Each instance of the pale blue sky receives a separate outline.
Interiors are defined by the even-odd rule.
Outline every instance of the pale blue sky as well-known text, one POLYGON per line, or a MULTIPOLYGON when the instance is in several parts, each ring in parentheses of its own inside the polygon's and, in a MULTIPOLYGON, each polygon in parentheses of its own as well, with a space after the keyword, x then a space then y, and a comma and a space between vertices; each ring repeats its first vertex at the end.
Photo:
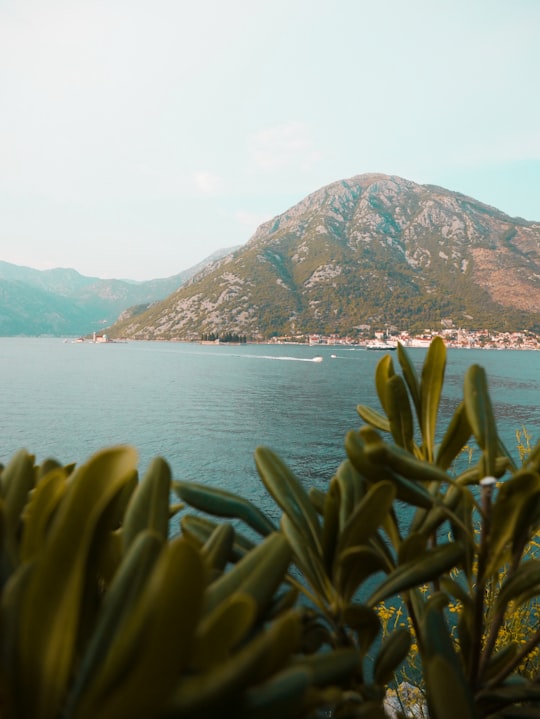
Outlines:
POLYGON ((87 275, 146 279, 176 274, 220 248, 247 242, 259 223, 281 212, 326 183, 369 171, 397 174, 417 182, 441 185, 470 195, 514 215, 540 221, 540 0, 143 0, 0 0, 0 259, 37 268, 72 267, 87 275))

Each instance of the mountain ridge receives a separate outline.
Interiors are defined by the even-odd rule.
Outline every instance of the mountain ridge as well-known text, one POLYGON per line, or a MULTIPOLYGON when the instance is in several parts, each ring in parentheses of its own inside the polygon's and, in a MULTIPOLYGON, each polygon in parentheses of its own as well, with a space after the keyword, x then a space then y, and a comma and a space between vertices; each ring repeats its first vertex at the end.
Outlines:
POLYGON ((261 339, 279 335, 305 334, 310 332, 349 334, 360 325, 382 326, 392 324, 424 327, 448 318, 463 326, 502 329, 540 326, 540 223, 510 217, 501 211, 464 194, 433 185, 421 185, 394 175, 371 173, 337 181, 312 192, 295 205, 259 226, 250 240, 238 250, 206 268, 150 310, 111 328, 114 336, 151 339, 196 339, 202 334, 231 332, 261 339))
POLYGON ((134 305, 147 308, 155 302, 166 297, 204 267, 235 248, 227 248, 216 252, 194 266, 169 277, 140 281, 120 279, 105 279, 83 275, 73 268, 57 268, 42 270, 10 263, 0 260, 0 336, 33 335, 82 335, 103 329, 115 322, 124 310, 134 305))

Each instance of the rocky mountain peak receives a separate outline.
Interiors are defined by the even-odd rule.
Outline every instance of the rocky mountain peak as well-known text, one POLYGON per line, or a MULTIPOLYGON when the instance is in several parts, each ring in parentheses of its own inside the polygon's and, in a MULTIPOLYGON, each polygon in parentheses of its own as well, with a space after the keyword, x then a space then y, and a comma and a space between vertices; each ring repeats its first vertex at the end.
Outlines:
POLYGON ((436 324, 446 317, 463 326, 535 325, 540 319, 540 225, 509 217, 496 209, 464 195, 432 185, 420 185, 400 177, 381 174, 365 174, 332 183, 312 193, 292 207, 260 226, 246 245, 193 278, 189 284, 132 323, 115 328, 128 336, 193 338, 202 333, 225 331, 256 336, 309 332, 348 333, 361 324, 436 324))

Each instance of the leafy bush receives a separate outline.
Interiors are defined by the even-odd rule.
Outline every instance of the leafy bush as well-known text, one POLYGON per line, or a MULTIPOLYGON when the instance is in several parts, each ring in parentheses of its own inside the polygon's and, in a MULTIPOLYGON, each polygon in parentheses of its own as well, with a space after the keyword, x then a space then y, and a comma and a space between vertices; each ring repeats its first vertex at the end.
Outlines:
POLYGON ((317 707, 335 701, 358 673, 360 658, 351 646, 318 655, 308 655, 302 648, 310 619, 305 610, 294 606, 294 593, 282 591, 292 554, 285 537, 261 519, 266 536, 256 547, 240 545, 231 526, 222 523, 202 543, 189 534, 169 540, 169 517, 180 509, 169 505, 172 478, 166 462, 157 458, 139 483, 136 452, 127 446, 104 450, 78 468, 47 461, 38 467, 29 453, 21 450, 1 472, 1 533, 0 715, 5 719, 95 719, 228 716, 251 717, 307 715, 317 707))
MULTIPOLYGON (((355 645, 362 654, 380 629, 380 619, 389 632, 373 665, 375 685, 388 683, 405 654, 420 656, 420 682, 426 691, 430 715, 441 719, 538 715, 540 704, 539 666, 535 663, 540 642, 540 629, 529 625, 535 617, 531 604, 540 593, 540 561, 531 550, 540 519, 540 443, 530 451, 519 469, 499 438, 483 369, 474 364, 465 375, 463 397, 444 432, 438 432, 437 423, 446 363, 445 344, 437 338, 431 344, 419 377, 404 348, 399 346, 397 355, 402 374, 397 374, 390 354, 377 365, 375 383, 383 413, 361 405, 357 408, 366 425, 347 434, 345 444, 347 455, 325 493, 313 490, 308 494, 279 458, 267 449, 259 448, 254 455, 262 481, 283 511, 281 530, 288 541, 303 579, 297 586, 311 602, 319 639, 330 646, 355 645), (478 464, 458 470, 460 453, 473 441, 479 448, 478 464), (407 615, 403 622, 387 623, 388 614, 404 609, 407 615), (525 624, 519 632, 510 626, 517 616, 525 624), (406 627, 413 631, 414 641, 410 643, 406 627), (528 673, 519 670, 529 663, 528 673)), ((204 511, 219 514, 226 502, 229 514, 242 517, 231 509, 232 498, 201 486, 197 497, 190 496, 186 484, 175 483, 180 496, 204 511)))
POLYGON ((346 456, 325 491, 307 490, 279 457, 267 448, 257 448, 254 459, 263 484, 283 512, 279 528, 255 505, 233 493, 190 482, 173 481, 166 461, 157 458, 139 482, 136 452, 125 446, 102 451, 78 468, 47 461, 38 467, 26 451, 19 452, 0 473, 0 589, 0 714, 7 719, 93 719, 202 717, 314 717, 328 709, 336 718, 384 718, 383 699, 401 663, 420 659, 418 681, 426 692, 430 716, 437 719, 538 716, 540 708, 538 653, 540 634, 533 609, 540 593, 540 562, 533 547, 540 518, 540 444, 526 451, 518 468, 498 437, 484 371, 473 365, 465 376, 463 397, 444 432, 438 432, 437 423, 446 362, 445 344, 436 338, 429 349, 419 377, 403 347, 397 352, 401 375, 388 355, 377 366, 375 381, 382 412, 360 405, 358 411, 366 425, 346 434, 346 456), (459 456, 472 440, 479 448, 478 463, 460 469, 459 456), (181 511, 181 536, 169 539, 169 517, 181 511), (170 503, 171 489, 198 513, 170 503), (515 620, 532 624, 519 642, 515 620), (390 621, 402 612, 403 621, 390 621))

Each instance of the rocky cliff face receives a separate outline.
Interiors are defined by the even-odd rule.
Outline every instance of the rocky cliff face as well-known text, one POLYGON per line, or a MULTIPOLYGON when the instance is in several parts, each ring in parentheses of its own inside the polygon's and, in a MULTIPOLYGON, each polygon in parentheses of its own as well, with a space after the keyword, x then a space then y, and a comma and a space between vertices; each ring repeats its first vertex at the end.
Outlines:
POLYGON ((242 248, 206 268, 183 287, 145 313, 114 327, 114 333, 137 338, 190 339, 207 332, 232 332, 254 336, 265 336, 309 332, 348 333, 361 324, 395 324, 405 327, 436 325, 443 319, 452 319, 456 325, 473 328, 540 328, 540 224, 511 217, 469 197, 434 186, 419 185, 399 177, 373 174, 361 175, 325 186, 282 214, 260 226, 250 241, 242 248))

